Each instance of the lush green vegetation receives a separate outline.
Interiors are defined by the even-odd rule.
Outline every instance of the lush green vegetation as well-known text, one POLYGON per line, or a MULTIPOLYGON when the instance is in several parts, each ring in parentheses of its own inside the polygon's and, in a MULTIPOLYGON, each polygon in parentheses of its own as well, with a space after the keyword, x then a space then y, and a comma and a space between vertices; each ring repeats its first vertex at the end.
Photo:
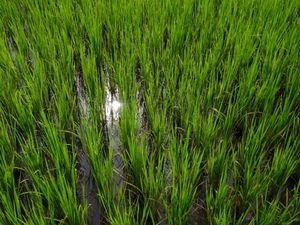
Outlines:
POLYGON ((222 0, 144 0, 47 0, 0 0, 0 224, 110 224, 114 225, 167 224, 172 225, 195 224, 300 224, 300 57, 300 2, 296 0, 222 0), (107 111, 107 96, 122 103, 118 117, 107 111))

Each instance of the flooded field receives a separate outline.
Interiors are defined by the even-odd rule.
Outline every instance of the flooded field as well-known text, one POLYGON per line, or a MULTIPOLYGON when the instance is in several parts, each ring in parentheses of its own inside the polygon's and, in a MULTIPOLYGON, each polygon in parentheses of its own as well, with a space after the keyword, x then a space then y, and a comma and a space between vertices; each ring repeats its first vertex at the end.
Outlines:
POLYGON ((300 56, 299 4, 296 0, 236 1, 129 1, 73 0, 28 1, 2 0, 0 4, 0 225, 43 224, 118 225, 150 225, 263 224, 299 224, 300 220, 300 134, 300 91, 300 56))

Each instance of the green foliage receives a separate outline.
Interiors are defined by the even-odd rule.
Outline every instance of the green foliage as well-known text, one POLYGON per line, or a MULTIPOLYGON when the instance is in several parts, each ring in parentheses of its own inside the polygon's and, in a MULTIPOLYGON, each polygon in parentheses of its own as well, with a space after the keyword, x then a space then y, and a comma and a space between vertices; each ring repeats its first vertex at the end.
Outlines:
POLYGON ((246 0, 242 1, 226 0, 177 0, 173 1, 145 0, 48 0, 1 0, 0 5, 0 224, 175 224, 298 224, 300 219, 299 179, 300 175, 300 112, 300 57, 299 0, 246 0), (118 97, 121 105, 118 117, 110 118, 106 111, 108 96, 118 97), (93 210, 100 215, 97 220, 91 216, 93 210))

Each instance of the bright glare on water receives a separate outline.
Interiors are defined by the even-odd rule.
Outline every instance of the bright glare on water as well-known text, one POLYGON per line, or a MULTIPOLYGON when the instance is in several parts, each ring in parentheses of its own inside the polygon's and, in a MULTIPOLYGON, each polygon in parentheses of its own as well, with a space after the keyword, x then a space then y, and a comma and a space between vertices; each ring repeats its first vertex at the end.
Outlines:
POLYGON ((113 96, 107 91, 106 103, 105 106, 106 118, 108 122, 110 122, 118 120, 119 116, 119 112, 122 105, 122 104, 118 99, 118 94, 117 94, 113 96))
POLYGON ((111 105, 112 111, 116 111, 115 112, 119 110, 121 106, 121 103, 119 101, 115 100, 111 103, 111 105))

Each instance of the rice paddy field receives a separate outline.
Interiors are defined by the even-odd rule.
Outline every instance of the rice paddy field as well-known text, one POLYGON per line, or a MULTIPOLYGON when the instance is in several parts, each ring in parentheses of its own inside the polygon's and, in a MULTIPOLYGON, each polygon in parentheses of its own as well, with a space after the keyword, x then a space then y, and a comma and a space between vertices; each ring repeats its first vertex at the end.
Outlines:
POLYGON ((300 225, 300 14, 300 2, 296 0, 132 0, 0 0, 0 225, 38 225, 51 224, 92 225, 207 225, 247 225, 300 225))

